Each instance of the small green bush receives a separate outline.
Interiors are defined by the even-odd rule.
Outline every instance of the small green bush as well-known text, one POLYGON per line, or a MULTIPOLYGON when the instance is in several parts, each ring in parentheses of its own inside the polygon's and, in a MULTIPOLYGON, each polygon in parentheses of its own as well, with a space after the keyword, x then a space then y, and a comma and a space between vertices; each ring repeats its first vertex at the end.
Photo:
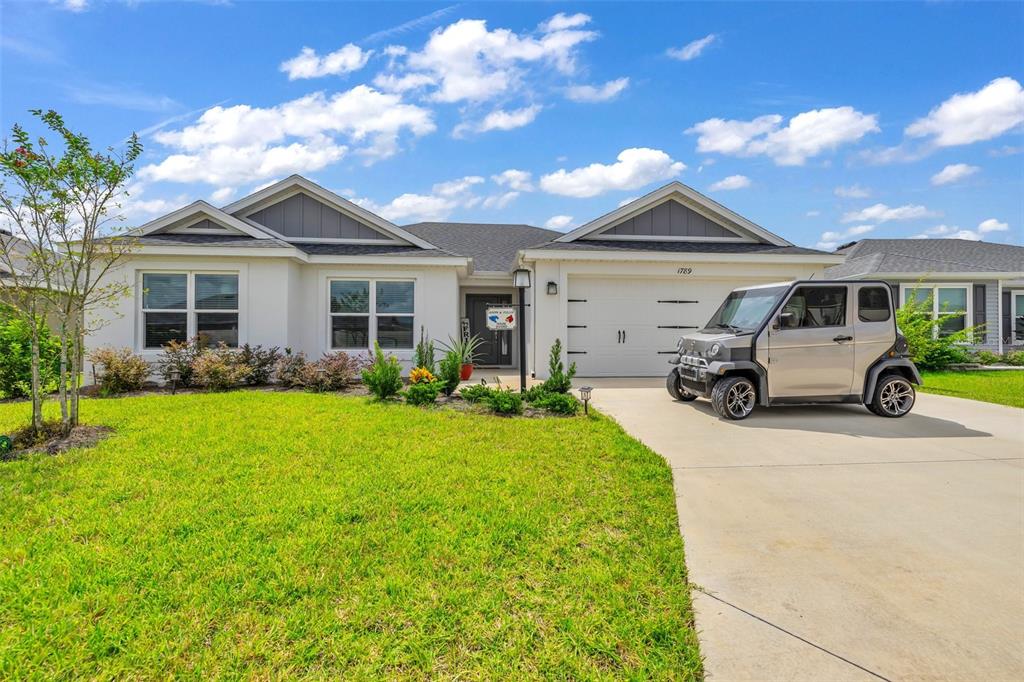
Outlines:
POLYGON ((199 336, 184 342, 172 341, 162 347, 162 355, 157 363, 160 374, 167 384, 172 383, 172 373, 176 368, 178 373, 177 385, 183 387, 189 387, 194 385, 193 372, 193 367, 196 360, 208 347, 207 342, 199 336))
POLYGON ((936 319, 932 319, 932 298, 920 302, 913 297, 896 311, 897 326, 907 339, 911 358, 918 368, 926 370, 941 370, 952 364, 969 362, 970 356, 965 346, 972 333, 981 333, 980 329, 972 327, 946 335, 940 333, 942 323, 953 315, 939 314, 936 319))
POLYGON ((442 383, 439 381, 421 381, 416 383, 410 384, 405 392, 405 396, 408 403, 414 405, 420 405, 433 404, 442 390, 442 383))
POLYGON ((486 401, 494 392, 495 390, 484 384, 475 384, 464 387, 459 391, 459 395, 468 402, 473 403, 478 403, 486 401))
POLYGON ((561 359, 562 351, 562 345, 560 339, 556 339, 550 350, 549 359, 549 378, 543 383, 544 391, 551 393, 568 393, 571 388, 571 383, 576 373, 576 365, 574 362, 570 364, 568 371, 564 370, 564 365, 561 359))
POLYGON ((999 363, 1003 360, 998 354, 983 350, 979 350, 971 355, 970 361, 985 365, 990 365, 999 363))
POLYGON ((1015 350, 1007 352, 1002 361, 1011 366, 1024 366, 1024 350, 1015 350))
POLYGON ((150 367, 147 362, 127 348, 118 349, 106 348, 100 348, 90 353, 88 360, 101 369, 98 373, 98 388, 101 395, 107 396, 141 390, 150 372, 150 367))
POLYGON ((227 390, 245 383, 251 372, 250 368, 240 360, 239 355, 222 345, 217 348, 204 350, 193 362, 191 379, 194 385, 213 391, 227 390))
POLYGON ((566 393, 549 393, 534 401, 533 406, 556 414, 569 415, 573 415, 577 414, 580 408, 580 403, 572 394, 566 393))
POLYGON ((248 367, 250 371, 245 383, 252 386, 265 385, 270 382, 275 367, 281 356, 278 346, 265 349, 260 345, 251 346, 250 344, 245 344, 239 349, 238 354, 239 361, 248 367))
POLYGON ((522 394, 523 398, 526 402, 531 404, 551 394, 545 387, 544 384, 536 384, 528 389, 522 394))
POLYGON ((435 358, 435 343, 425 335, 425 329, 421 326, 421 337, 415 348, 414 361, 414 367, 428 369, 432 375, 435 372, 436 363, 435 358))
MULTIPOLYGON (((31 388, 31 326, 11 309, 0 305, 0 397, 13 398, 30 396, 31 388)), ((44 321, 39 319, 38 324, 40 340, 40 383, 45 393, 55 390, 60 373, 60 340, 52 336, 44 321)))
POLYGON ((487 406, 495 413, 501 415, 518 415, 523 413, 523 402, 522 397, 519 393, 515 393, 510 390, 503 390, 499 389, 493 391, 486 401, 487 406))
POLYGON ((362 371, 363 382, 374 396, 381 401, 397 395, 402 388, 401 367, 395 356, 384 353, 379 344, 375 343, 374 357, 372 363, 362 371))
POLYGON ((450 396, 458 386, 461 380, 462 357, 455 351, 448 351, 441 361, 439 366, 438 377, 442 384, 442 390, 446 396, 450 396))

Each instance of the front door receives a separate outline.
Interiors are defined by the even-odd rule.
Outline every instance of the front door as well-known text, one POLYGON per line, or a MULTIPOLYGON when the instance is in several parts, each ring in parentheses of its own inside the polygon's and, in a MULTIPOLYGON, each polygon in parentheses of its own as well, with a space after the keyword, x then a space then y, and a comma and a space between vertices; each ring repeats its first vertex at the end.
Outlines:
POLYGON ((477 351, 476 365, 488 366, 511 365, 511 347, 512 339, 510 331, 497 331, 489 330, 486 325, 486 308, 497 305, 509 305, 513 302, 511 294, 466 294, 466 307, 471 335, 478 335, 483 341, 477 351))

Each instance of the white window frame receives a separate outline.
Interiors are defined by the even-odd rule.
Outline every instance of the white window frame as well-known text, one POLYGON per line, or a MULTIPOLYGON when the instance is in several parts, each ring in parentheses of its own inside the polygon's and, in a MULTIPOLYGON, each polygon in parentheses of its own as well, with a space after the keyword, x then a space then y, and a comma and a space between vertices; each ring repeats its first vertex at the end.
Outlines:
POLYGON ((337 277, 333 276, 327 278, 326 289, 326 306, 327 310, 326 347, 330 352, 344 351, 349 352, 371 351, 378 339, 377 325, 377 316, 392 317, 411 317, 413 322, 413 331, 412 344, 406 348, 389 348, 384 350, 393 351, 410 351, 415 349, 416 342, 415 331, 418 325, 417 301, 418 287, 416 279, 407 277, 367 277, 353 276, 337 277), (368 282, 369 292, 368 313, 335 313, 331 311, 331 284, 336 281, 368 282), (378 313, 376 309, 376 293, 377 283, 385 283, 396 282, 407 282, 413 284, 413 313, 378 313), (367 348, 357 347, 341 348, 333 346, 333 328, 332 321, 333 317, 368 317, 368 344, 367 348))
POLYGON ((1017 296, 1024 296, 1024 289, 1016 288, 1018 289, 1009 289, 1010 297, 1010 341, 1011 346, 1024 343, 1024 339, 1018 340, 1016 337, 1016 319, 1019 314, 1024 316, 1024 310, 1018 310, 1017 305, 1017 296))
MULTIPOLYGON (((934 283, 929 282, 920 284, 910 284, 900 283, 900 307, 905 305, 906 297, 905 291, 922 290, 931 290, 932 308, 932 321, 944 312, 939 307, 938 289, 946 288, 951 289, 959 288, 966 290, 965 299, 966 303, 965 316, 965 329, 973 326, 974 315, 973 304, 973 284, 960 282, 944 283, 946 282, 934 283)), ((933 337, 938 338, 938 329, 936 325, 933 329, 933 337)), ((973 334, 968 334, 968 343, 974 343, 973 334)))
POLYGON ((237 345, 231 348, 239 348, 246 343, 242 321, 243 295, 243 278, 238 270, 207 270, 146 269, 137 271, 138 329, 137 351, 142 352, 159 352, 161 347, 146 347, 145 313, 170 313, 186 315, 186 339, 194 339, 198 333, 197 315, 208 313, 230 313, 238 315, 238 334, 237 345), (237 278, 238 290, 238 307, 234 309, 196 309, 195 304, 195 275, 232 275, 237 278), (186 307, 174 309, 145 308, 144 276, 148 274, 171 275, 186 275, 186 307))

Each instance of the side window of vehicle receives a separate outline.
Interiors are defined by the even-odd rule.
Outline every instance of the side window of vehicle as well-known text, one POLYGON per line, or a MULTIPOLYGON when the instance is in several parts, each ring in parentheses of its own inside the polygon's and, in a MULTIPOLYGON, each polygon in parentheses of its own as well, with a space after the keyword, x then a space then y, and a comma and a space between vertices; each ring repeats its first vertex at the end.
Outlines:
POLYGON ((796 289, 781 311, 780 322, 782 328, 789 329, 831 327, 845 325, 847 286, 801 286, 796 289))
POLYGON ((889 320, 891 315, 887 288, 880 286, 861 287, 858 293, 858 319, 862 322, 884 322, 889 320))

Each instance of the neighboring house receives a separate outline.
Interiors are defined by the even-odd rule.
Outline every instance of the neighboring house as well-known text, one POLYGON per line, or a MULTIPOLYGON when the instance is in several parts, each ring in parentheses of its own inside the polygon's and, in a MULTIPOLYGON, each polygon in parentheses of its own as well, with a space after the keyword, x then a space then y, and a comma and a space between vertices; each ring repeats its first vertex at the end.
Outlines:
POLYGON ((657 376, 667 372, 667 359, 682 332, 703 325, 733 287, 815 276, 844 257, 798 247, 676 181, 566 234, 524 225, 421 223, 400 227, 299 176, 293 176, 219 209, 200 200, 138 228, 136 251, 115 274, 132 285, 135 293, 112 311, 103 311, 105 325, 89 338, 89 345, 128 347, 155 362, 164 343, 201 334, 233 346, 249 343, 292 348, 314 358, 331 351, 365 352, 377 342, 409 367, 421 329, 440 342, 466 329, 485 338, 480 365, 506 369, 518 368, 517 333, 487 331, 483 314, 488 305, 517 303, 511 270, 524 267, 532 271, 532 287, 526 290, 527 369, 545 378, 548 350, 557 337, 563 341, 568 361, 577 361, 580 376, 657 376))
POLYGON ((958 239, 864 239, 836 251, 845 256, 846 262, 826 269, 826 277, 841 279, 882 279, 890 282, 901 305, 915 295, 922 300, 931 298, 934 312, 959 313, 945 324, 950 331, 971 326, 983 326, 984 332, 972 340, 975 347, 1000 352, 1024 344, 1024 247, 958 239))

